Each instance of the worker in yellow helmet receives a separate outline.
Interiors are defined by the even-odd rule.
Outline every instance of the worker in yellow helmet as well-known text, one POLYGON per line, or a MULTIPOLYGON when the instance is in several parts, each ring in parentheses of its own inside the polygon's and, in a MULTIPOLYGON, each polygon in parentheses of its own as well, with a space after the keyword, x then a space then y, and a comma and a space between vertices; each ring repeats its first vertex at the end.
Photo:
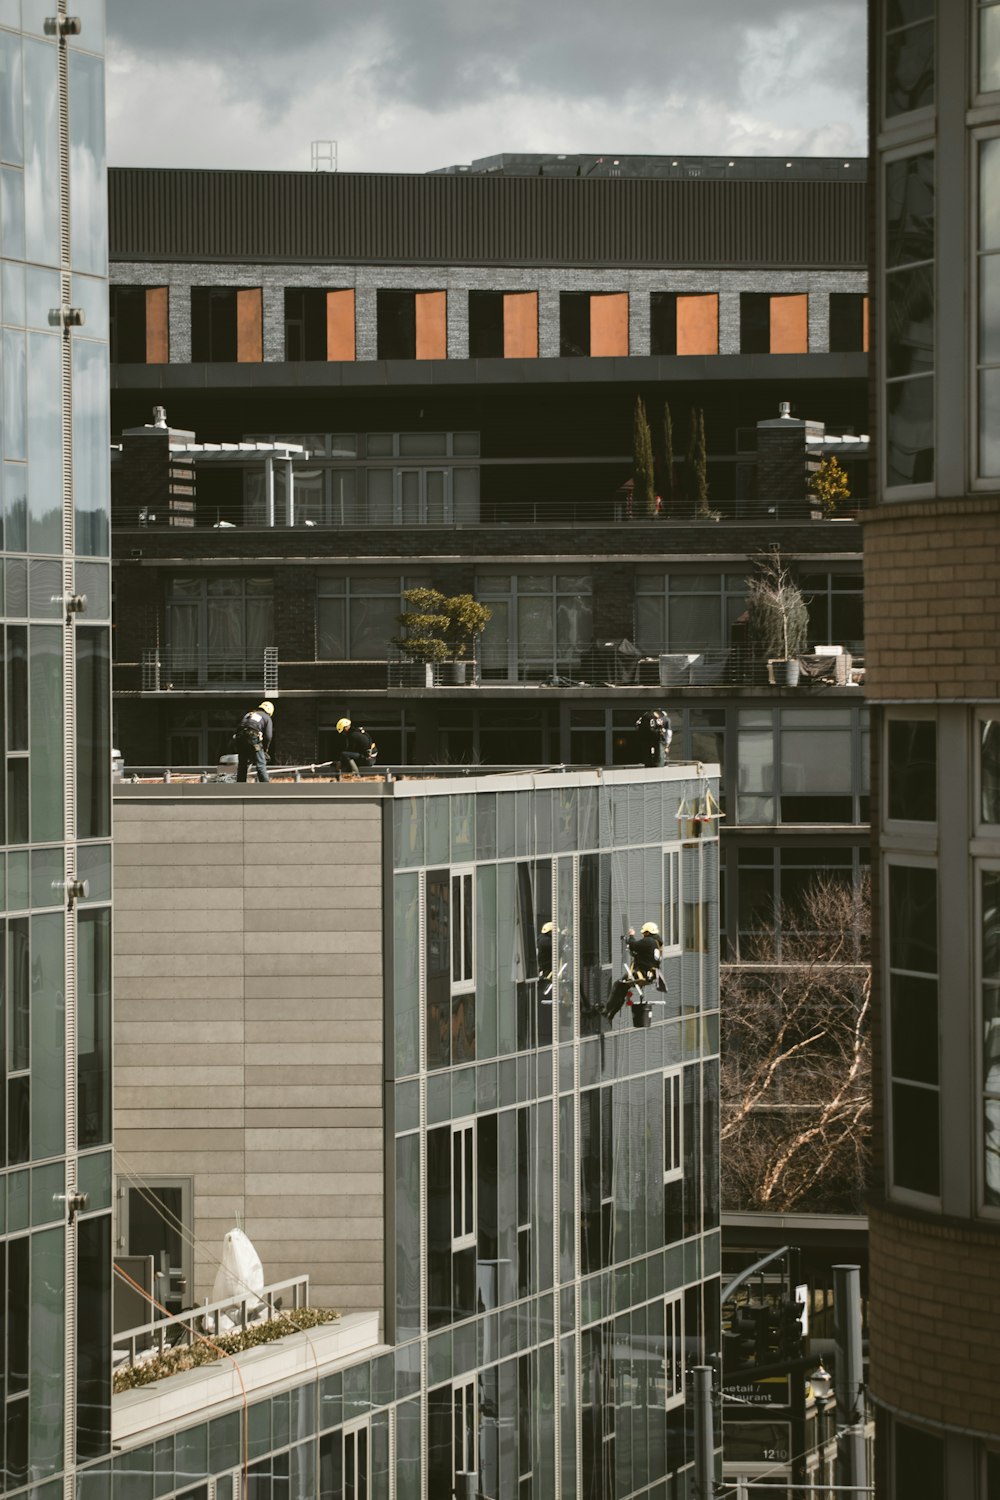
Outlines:
POLYGON ((662 941, 656 921, 648 921, 642 925, 640 937, 636 937, 635 928, 630 928, 626 941, 630 957, 625 976, 614 983, 607 1003, 603 1008, 603 1015, 611 1022, 626 1002, 630 1000, 633 1010, 633 1026, 642 1027, 648 1024, 648 1009, 642 994, 644 987, 655 983, 659 989, 663 984, 660 972, 661 945, 662 941))
POLYGON ((248 769, 251 762, 255 764, 258 782, 268 783, 270 779, 267 767, 267 757, 273 735, 273 716, 276 706, 269 700, 263 700, 258 707, 244 715, 233 737, 238 756, 237 782, 246 782, 248 778, 248 769))
POLYGON ((342 737, 340 757, 340 773, 358 775, 360 768, 374 765, 377 755, 377 747, 362 725, 356 725, 346 716, 337 721, 337 731, 342 737))

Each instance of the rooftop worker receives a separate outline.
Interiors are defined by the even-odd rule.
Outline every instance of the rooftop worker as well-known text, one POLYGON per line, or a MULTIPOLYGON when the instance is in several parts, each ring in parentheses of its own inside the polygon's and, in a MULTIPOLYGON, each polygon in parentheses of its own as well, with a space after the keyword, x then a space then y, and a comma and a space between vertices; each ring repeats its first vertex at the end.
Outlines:
POLYGON ((673 733, 669 716, 663 708, 645 710, 636 721, 636 734, 641 758, 648 767, 660 767, 666 764, 673 733))
POLYGON ((340 757, 340 774, 359 774, 359 768, 373 766, 377 756, 377 745, 361 724, 354 725, 349 717, 344 717, 337 721, 337 731, 344 737, 340 757))
POLYGON ((661 939, 657 923, 650 921, 642 925, 640 937, 636 937, 634 928, 630 928, 627 941, 630 957, 625 976, 614 983, 607 1003, 602 1009, 603 1015, 611 1022, 635 990, 640 991, 640 1000, 632 1002, 634 1009, 642 1009, 642 1018, 633 1017, 635 1025, 644 1025, 646 1008, 641 996, 642 989, 649 984, 663 985, 660 973, 661 939))
POLYGON ((237 782, 246 782, 248 778, 248 768, 251 761, 255 764, 258 781, 268 783, 270 779, 267 767, 267 755, 272 741, 274 705, 270 700, 264 700, 257 708, 245 714, 232 737, 238 753, 237 782))

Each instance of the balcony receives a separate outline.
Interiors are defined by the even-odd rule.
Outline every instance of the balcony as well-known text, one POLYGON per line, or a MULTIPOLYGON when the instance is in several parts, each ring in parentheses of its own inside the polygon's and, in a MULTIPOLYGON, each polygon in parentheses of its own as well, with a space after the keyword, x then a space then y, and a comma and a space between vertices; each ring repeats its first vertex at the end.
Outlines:
POLYGON ((179 692, 259 692, 262 696, 275 695, 278 690, 278 651, 272 645, 257 653, 229 652, 212 652, 196 648, 173 648, 167 644, 143 650, 141 657, 141 692, 148 694, 179 692))
MULTIPOLYGON (((500 687, 508 685, 560 688, 621 687, 722 688, 781 686, 773 665, 750 645, 736 644, 721 648, 679 643, 641 651, 626 641, 595 641, 583 647, 530 647, 512 643, 479 643, 475 660, 426 664, 395 654, 386 664, 387 688, 500 687), (455 665, 464 669, 464 674, 455 674, 455 665)), ((841 657, 816 658, 810 653, 803 660, 802 686, 849 686, 863 663, 863 646, 857 643, 841 657)), ((381 664, 371 663, 369 686, 376 686, 375 672, 381 664)), ((344 663, 345 671, 355 664, 344 663)))

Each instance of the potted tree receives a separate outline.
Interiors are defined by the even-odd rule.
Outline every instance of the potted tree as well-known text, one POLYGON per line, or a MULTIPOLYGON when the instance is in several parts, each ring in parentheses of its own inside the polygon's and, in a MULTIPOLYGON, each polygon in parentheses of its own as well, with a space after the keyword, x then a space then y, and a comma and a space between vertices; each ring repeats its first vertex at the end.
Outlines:
POLYGON ((847 474, 833 454, 825 457, 809 481, 809 490, 818 506, 813 512, 813 518, 831 518, 851 497, 847 474))
POLYGON ((785 685, 796 686, 799 679, 799 657, 805 650, 808 634, 808 611, 804 597, 792 578, 779 551, 775 549, 758 559, 757 571, 748 581, 748 616, 751 633, 770 664, 783 665, 785 685))
POLYGON ((460 685, 467 681, 468 653, 474 654, 475 642, 483 632, 493 612, 470 594, 447 595, 432 587, 416 587, 404 591, 403 597, 409 608, 397 617, 404 633, 391 640, 412 661, 424 664, 425 685, 433 685, 435 665, 441 665, 448 681, 460 685))

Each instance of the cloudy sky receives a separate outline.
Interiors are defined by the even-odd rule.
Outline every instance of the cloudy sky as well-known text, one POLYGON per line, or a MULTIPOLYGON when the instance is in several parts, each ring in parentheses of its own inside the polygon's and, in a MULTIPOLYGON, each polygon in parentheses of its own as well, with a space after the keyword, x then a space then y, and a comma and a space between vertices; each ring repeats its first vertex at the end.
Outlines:
POLYGON ((865 152, 865 0, 377 0, 372 6, 336 0, 107 0, 109 157, 112 164, 308 170, 312 139, 337 139, 340 170, 420 172, 502 151, 857 155, 865 152))

